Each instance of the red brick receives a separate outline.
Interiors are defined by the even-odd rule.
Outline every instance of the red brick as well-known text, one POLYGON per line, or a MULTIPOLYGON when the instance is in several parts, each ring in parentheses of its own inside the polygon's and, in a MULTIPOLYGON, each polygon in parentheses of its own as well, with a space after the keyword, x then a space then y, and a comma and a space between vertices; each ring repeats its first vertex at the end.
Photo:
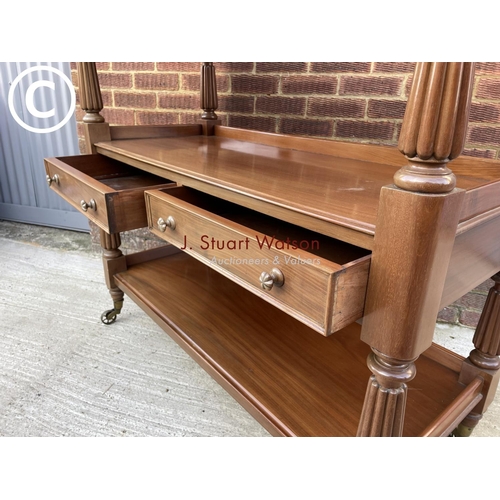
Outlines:
POLYGON ((110 68, 110 62, 96 62, 96 69, 99 71, 108 71, 110 68))
POLYGON ((475 73, 476 75, 483 74, 500 74, 500 62, 478 62, 477 64, 476 62, 475 73))
POLYGON ((405 97, 409 97, 411 91, 413 80, 413 75, 409 76, 405 84, 405 88, 404 93, 405 97))
POLYGON ((256 62, 256 69, 257 73, 298 73, 307 71, 307 62, 256 62))
POLYGON ((473 102, 471 105, 470 115, 469 118, 469 122, 477 122, 500 123, 500 104, 482 103, 473 102))
POLYGON ((279 78, 275 76, 251 75, 235 75, 231 77, 231 88, 233 93, 254 94, 272 94, 277 92, 278 86, 279 78))
POLYGON ((179 123, 182 124, 190 124, 197 123, 201 116, 201 111, 197 113, 187 112, 180 112, 179 115, 179 123))
POLYGON ((105 107, 112 107, 113 105, 113 93, 109 90, 101 90, 101 94, 104 108, 105 107))
POLYGON ((170 74, 162 73, 164 74, 150 73, 136 73, 134 76, 134 86, 139 89, 162 90, 178 90, 179 86, 179 78, 178 74, 170 74))
MULTIPOLYGON (((75 110, 75 117, 77 122, 81 122, 86 113, 84 110, 82 110, 78 105, 75 110)), ((81 135, 83 136, 83 129, 78 129, 78 135, 81 135)))
POLYGON ((180 72, 196 72, 200 75, 201 67, 201 62, 156 62, 157 70, 161 71, 180 72))
POLYGON ((174 124, 178 124, 178 113, 172 112, 149 112, 146 111, 142 112, 137 112, 136 115, 138 125, 155 125, 174 124))
POLYGON ((459 310, 453 307, 446 307, 440 311, 439 312, 437 317, 437 321, 455 324, 458 320, 459 314, 459 310))
POLYGON ((480 313, 478 312, 473 311, 463 310, 460 315, 460 319, 459 320, 462 325, 471 327, 475 328, 477 325, 479 321, 480 317, 480 313))
POLYGON ((333 120, 317 120, 293 118, 283 118, 280 122, 280 133, 296 135, 302 135, 322 137, 331 137, 333 133, 333 120))
POLYGON ((485 303, 486 297, 484 294, 469 292, 456 301, 454 304, 463 308, 479 310, 480 312, 483 308, 485 303))
MULTIPOLYGON (((184 90, 196 91, 200 91, 200 74, 181 74, 181 89, 184 90)), ((224 74, 223 75, 217 74, 216 77, 217 92, 227 92, 229 89, 229 76, 224 74)))
POLYGON ((500 128, 486 127, 476 126, 474 127, 469 127, 468 138, 467 142, 473 143, 486 144, 491 146, 494 145, 500 145, 500 128))
POLYGON ((487 149, 486 149, 467 148, 463 150, 462 155, 466 156, 475 157, 486 158, 491 159, 495 159, 497 154, 497 150, 487 149))
POLYGON ((303 115, 306 108, 306 98, 296 98, 277 96, 271 96, 269 97, 257 97, 256 102, 256 112, 261 113, 267 113, 281 115, 294 114, 303 115))
POLYGON ((77 63, 75 62, 70 62, 70 69, 72 70, 76 70, 77 68, 77 63))
POLYGON ((374 72, 379 72, 400 73, 412 73, 415 68, 415 62, 374 62, 374 72))
POLYGON ((101 113, 107 123, 114 125, 134 125, 134 110, 124 110, 111 108, 105 108, 101 113))
POLYGON ((287 77, 283 77, 281 86, 283 94, 335 94, 337 89, 337 78, 330 76, 291 76, 287 77))
POLYGON ((387 122, 374 122, 352 121, 338 121, 336 127, 336 136, 346 138, 372 139, 389 140, 393 138, 394 130, 394 124, 387 122))
POLYGON ((403 119, 406 107, 406 101, 386 100, 380 100, 370 99, 368 102, 368 117, 373 118, 394 118, 403 119))
POLYGON ((245 73, 252 72, 254 68, 254 62, 216 62, 214 63, 216 71, 220 71, 224 73, 245 73))
POLYGON ((115 71, 154 71, 154 62, 112 62, 112 70, 115 71))
POLYGON ((114 98, 115 106, 135 109, 146 108, 156 108, 156 94, 151 92, 145 92, 141 93, 133 92, 114 92, 114 98))
POLYGON ((128 88, 132 87, 132 77, 130 74, 122 73, 107 73, 99 72, 98 77, 101 88, 128 88))
POLYGON ((365 113, 366 103, 364 99, 327 98, 326 98, 312 97, 308 99, 308 116, 335 117, 363 118, 365 113))
POLYGON ((490 99, 500 99, 500 79, 485 78, 481 78, 480 77, 475 96, 479 98, 490 99))
POLYGON ((276 132, 276 119, 269 117, 252 116, 234 115, 228 115, 228 125, 232 127, 249 129, 262 131, 267 132, 276 132))
POLYGON ((227 96, 220 96, 218 100, 219 105, 218 110, 227 112, 246 113, 253 113, 254 109, 254 96, 237 96, 229 95, 227 96))
POLYGON ((401 94, 403 78, 389 77, 361 76, 342 76, 340 82, 339 94, 344 95, 385 95, 398 96, 401 94))
POLYGON ((199 94, 182 94, 178 95, 174 94, 165 94, 159 94, 159 107, 166 109, 177 109, 200 110, 200 98, 199 94))
POLYGON ((489 293, 489 290, 494 286, 494 282, 492 279, 488 279, 480 285, 473 290, 482 293, 489 293))
POLYGON ((371 62, 311 62, 311 72, 316 73, 325 73, 348 72, 358 72, 365 73, 370 72, 371 66, 371 62))

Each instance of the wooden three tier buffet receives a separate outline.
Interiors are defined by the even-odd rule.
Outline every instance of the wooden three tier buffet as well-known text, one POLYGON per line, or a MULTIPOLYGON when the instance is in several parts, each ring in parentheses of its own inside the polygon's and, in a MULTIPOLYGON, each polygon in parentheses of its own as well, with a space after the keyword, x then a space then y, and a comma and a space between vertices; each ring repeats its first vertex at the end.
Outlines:
POLYGON ((221 126, 216 116, 217 102, 214 64, 201 64, 201 118, 197 124, 170 126, 109 126, 100 115, 102 103, 95 63, 78 63, 79 85, 87 147, 91 154, 45 160, 48 185, 100 227, 105 276, 114 307, 101 315, 104 323, 113 323, 122 308, 124 294, 131 298, 264 426, 275 436, 441 436, 470 434, 494 396, 500 371, 500 180, 500 162, 459 156, 465 140, 474 72, 473 63, 417 63, 398 148, 338 142, 249 131, 221 126), (491 276, 495 278, 467 359, 432 343, 437 312, 491 276), (120 250, 120 232, 146 226, 167 243, 164 247, 125 256, 120 250))

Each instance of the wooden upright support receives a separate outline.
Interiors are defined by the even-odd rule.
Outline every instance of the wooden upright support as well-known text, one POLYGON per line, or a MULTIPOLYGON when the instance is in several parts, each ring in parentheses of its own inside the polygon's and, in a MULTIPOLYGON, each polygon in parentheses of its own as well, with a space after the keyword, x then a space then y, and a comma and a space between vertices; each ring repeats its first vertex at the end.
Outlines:
POLYGON ((87 153, 96 153, 94 144, 101 141, 106 141, 111 139, 109 128, 109 124, 105 123, 104 117, 100 114, 103 108, 103 103, 95 62, 78 62, 77 66, 79 89, 80 106, 86 113, 83 118, 84 126, 84 134, 87 153))
POLYGON ((472 63, 418 63, 399 141, 399 149, 407 157, 407 164, 394 175, 394 185, 384 187, 381 192, 361 338, 371 346, 373 351, 367 363, 373 374, 370 379, 358 430, 358 436, 401 436, 403 430, 407 384, 416 374, 414 362, 431 344, 450 257, 452 250, 464 192, 455 188, 455 177, 446 164, 461 153, 465 139, 474 70, 472 63))
POLYGON ((200 102, 200 107, 203 111, 201 118, 201 123, 203 127, 203 133, 206 135, 212 135, 214 125, 221 123, 215 112, 218 107, 218 102, 215 67, 212 62, 203 62, 201 69, 200 102))
POLYGON ((469 356, 463 363, 459 381, 467 384, 475 378, 479 377, 483 379, 483 398, 479 403, 458 427, 453 434, 462 437, 469 436, 494 398, 499 382, 500 374, 500 272, 491 277, 496 282, 490 290, 473 338, 474 349, 470 352, 469 356))
MULTIPOLYGON (((78 62, 77 66, 79 86, 80 103, 81 107, 86 113, 83 119, 84 125, 84 133, 87 153, 96 153, 95 143, 111 139, 109 125, 100 114, 103 108, 103 102, 95 62, 78 62)), ((124 295, 114 282, 113 274, 126 270, 126 261, 119 247, 121 243, 120 233, 109 234, 101 229, 100 234, 105 278, 113 303, 113 308, 102 313, 101 319, 106 325, 115 321, 122 308, 124 295)))

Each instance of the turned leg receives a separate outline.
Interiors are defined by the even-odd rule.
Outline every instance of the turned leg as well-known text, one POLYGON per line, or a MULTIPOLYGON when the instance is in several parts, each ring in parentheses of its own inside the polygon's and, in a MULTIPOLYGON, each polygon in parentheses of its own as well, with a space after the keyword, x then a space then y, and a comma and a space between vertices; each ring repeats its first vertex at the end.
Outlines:
POLYGON ((373 374, 369 381, 357 434, 358 437, 397 437, 402 436, 407 394, 407 383, 415 377, 416 369, 413 361, 399 361, 388 357, 373 349, 374 352, 369 355, 367 363, 373 374))
POLYGON ((124 293, 117 287, 114 278, 115 274, 126 270, 126 262, 125 257, 119 248, 121 244, 120 233, 113 234, 109 234, 102 230, 100 232, 100 238, 102 249, 103 264, 106 283, 113 301, 113 308, 104 312, 101 316, 101 321, 105 324, 110 324, 114 322, 121 311, 123 304, 124 293))
POLYGON ((453 433, 456 436, 465 437, 470 435, 496 394, 500 372, 500 272, 491 277, 496 282, 490 290, 472 341, 475 347, 470 353, 462 368, 460 382, 467 383, 473 376, 481 376, 485 382, 485 387, 482 400, 457 428, 453 433))

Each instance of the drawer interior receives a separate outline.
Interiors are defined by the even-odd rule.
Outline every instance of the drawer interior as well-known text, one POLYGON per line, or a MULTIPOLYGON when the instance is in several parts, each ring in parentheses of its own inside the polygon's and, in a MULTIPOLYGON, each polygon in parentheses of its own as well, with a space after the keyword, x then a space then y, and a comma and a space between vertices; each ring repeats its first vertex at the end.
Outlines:
POLYGON ((169 181, 161 177, 149 173, 108 157, 97 154, 85 155, 65 157, 58 157, 57 159, 82 173, 91 177, 115 191, 121 191, 131 189, 141 188, 168 183, 169 181))
POLYGON ((190 188, 182 186, 161 191, 172 197, 251 229, 268 237, 264 243, 266 247, 270 244, 272 248, 301 250, 338 264, 343 265, 369 255, 370 251, 335 239, 247 208, 190 188))

